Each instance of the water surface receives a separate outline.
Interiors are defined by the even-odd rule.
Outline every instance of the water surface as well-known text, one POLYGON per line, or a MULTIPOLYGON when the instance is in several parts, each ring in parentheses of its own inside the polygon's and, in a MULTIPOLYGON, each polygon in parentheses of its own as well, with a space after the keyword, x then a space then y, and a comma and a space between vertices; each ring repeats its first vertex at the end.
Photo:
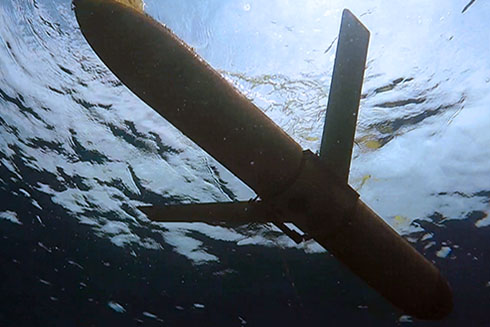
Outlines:
POLYGON ((145 11, 170 27, 304 147, 316 152, 319 148, 342 8, 350 8, 372 32, 350 180, 366 202, 440 268, 455 290, 455 311, 446 321, 434 323, 415 321, 394 309, 313 242, 296 245, 271 226, 253 225, 232 228, 195 224, 152 224, 135 207, 143 203, 158 204, 242 200, 255 197, 251 190, 127 90, 93 53, 80 32, 69 0, 14 0, 0 2, 0 317, 1 326, 197 325, 256 326, 311 324, 386 326, 400 325, 433 326, 490 325, 487 309, 490 304, 489 248, 490 154, 490 62, 489 3, 477 0, 464 14, 460 13, 466 2, 304 1, 300 3, 273 1, 146 1, 145 11))

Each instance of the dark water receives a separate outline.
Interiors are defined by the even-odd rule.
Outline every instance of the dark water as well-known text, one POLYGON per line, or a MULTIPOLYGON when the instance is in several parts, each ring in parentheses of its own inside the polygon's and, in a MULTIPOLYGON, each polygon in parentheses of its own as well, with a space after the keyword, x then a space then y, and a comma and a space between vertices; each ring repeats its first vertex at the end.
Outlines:
MULTIPOLYGON (((438 265, 453 287, 455 300, 455 311, 443 322, 399 322, 402 315, 327 254, 307 254, 297 249, 280 249, 253 245, 238 246, 232 242, 217 241, 198 233, 190 235, 203 242, 208 250, 220 258, 220 262, 197 266, 168 246, 158 251, 135 245, 123 248, 117 247, 105 238, 97 237, 90 227, 79 224, 77 220, 67 215, 64 208, 54 203, 44 194, 33 195, 41 206, 50 209, 42 210, 32 207, 29 198, 14 195, 23 185, 12 184, 2 190, 2 209, 23 213, 23 226, 1 221, 1 276, 0 321, 2 326, 85 326, 118 325, 172 326, 195 325, 212 326, 325 325, 351 325, 382 326, 405 325, 428 326, 457 326, 469 322, 474 326, 488 326, 488 306, 490 294, 488 283, 489 261, 488 228, 476 228, 473 223, 480 217, 476 214, 463 221, 454 221, 438 226, 428 222, 423 227, 437 235, 432 239, 436 244, 423 252, 438 265), (453 250, 449 259, 441 259, 434 254, 441 244, 459 244, 458 248, 453 250), (118 303, 125 312, 116 312, 108 303, 118 303)), ((419 241, 415 244, 421 251, 428 242, 419 241)))
POLYGON ((490 200, 489 110, 485 100, 490 92, 485 42, 489 34, 483 32, 490 6, 476 2, 463 17, 459 16, 462 6, 449 4, 406 6, 405 11, 422 22, 416 26, 400 22, 391 35, 385 31, 401 3, 380 6, 373 1, 360 5, 352 3, 292 6, 272 14, 275 3, 207 1, 194 6, 192 2, 147 1, 147 12, 168 23, 261 106, 271 117, 304 146, 317 150, 331 67, 315 73, 320 61, 328 61, 328 48, 337 31, 336 11, 349 5, 374 32, 350 182, 381 215, 439 267, 454 289, 455 311, 442 322, 422 322, 403 315, 313 243, 294 246, 284 235, 267 226, 215 227, 202 224, 151 224, 135 207, 142 203, 158 204, 197 201, 223 201, 253 197, 251 191, 127 91, 94 56, 78 30, 69 1, 0 1, 0 326, 293 326, 297 325, 368 326, 490 326, 490 229, 487 217, 490 200), (314 38, 315 18, 300 26, 305 17, 329 17, 326 37, 314 38), (276 59, 266 65, 257 59, 262 49, 276 59), (284 44, 305 44, 305 49, 283 52, 284 44), (240 33, 247 25, 260 27, 262 34, 240 33), (407 52, 415 62, 391 63, 407 52), (431 55, 422 58, 413 42, 431 55), (302 61, 295 67, 289 64, 293 60, 302 61), (420 38, 414 42, 410 30, 420 38), (281 74, 270 74, 285 67, 281 74))

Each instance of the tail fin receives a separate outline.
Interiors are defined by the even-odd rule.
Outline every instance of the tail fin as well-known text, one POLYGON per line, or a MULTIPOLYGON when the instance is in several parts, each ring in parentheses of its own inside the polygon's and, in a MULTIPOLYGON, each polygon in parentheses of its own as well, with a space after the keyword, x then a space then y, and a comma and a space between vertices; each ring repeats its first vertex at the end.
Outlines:
POLYGON ((349 10, 345 9, 342 16, 342 20, 329 96, 325 123, 320 150, 320 157, 337 172, 339 176, 347 182, 349 173, 354 138, 366 60, 370 33, 367 29, 349 10))

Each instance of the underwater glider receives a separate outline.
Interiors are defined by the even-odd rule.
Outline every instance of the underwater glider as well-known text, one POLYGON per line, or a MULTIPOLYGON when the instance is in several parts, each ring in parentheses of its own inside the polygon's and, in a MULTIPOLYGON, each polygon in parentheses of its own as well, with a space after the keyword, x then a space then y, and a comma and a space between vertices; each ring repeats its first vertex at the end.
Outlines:
POLYGON ((348 176, 370 32, 346 9, 343 13, 324 130, 319 156, 308 150, 304 151, 295 141, 167 28, 147 15, 114 0, 74 0, 75 13, 83 34, 96 53, 115 75, 135 94, 255 191, 261 200, 240 202, 187 204, 158 207, 153 206, 140 208, 151 220, 166 222, 248 223, 253 222, 265 223, 272 222, 295 241, 300 242, 305 237, 284 225, 291 222, 324 247, 353 272, 402 311, 420 319, 442 319, 451 312, 453 304, 449 285, 436 268, 359 199, 359 194, 348 185, 348 176))

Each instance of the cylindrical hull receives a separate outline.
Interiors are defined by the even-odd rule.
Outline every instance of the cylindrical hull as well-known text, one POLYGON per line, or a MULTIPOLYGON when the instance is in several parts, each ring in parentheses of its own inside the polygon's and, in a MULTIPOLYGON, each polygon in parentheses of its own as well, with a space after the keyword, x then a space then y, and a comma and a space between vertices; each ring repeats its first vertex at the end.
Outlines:
POLYGON ((302 148, 260 110, 188 47, 169 30, 151 18, 128 7, 110 0, 75 0, 77 18, 84 35, 99 56, 115 75, 139 97, 167 120, 221 163, 264 198, 284 188, 297 173, 302 155, 302 148))
POLYGON ((166 28, 147 16, 110 0, 75 0, 77 18, 85 36, 96 52, 114 73, 138 96, 258 193, 276 215, 273 220, 292 221, 330 251, 354 272, 398 307, 410 314, 423 319, 438 319, 448 314, 452 307, 451 291, 437 269, 395 232, 375 213, 359 200, 357 193, 310 152, 302 152, 301 147, 166 28))
POLYGON ((452 311, 452 293, 449 286, 436 267, 426 259, 388 225, 373 211, 358 198, 358 194, 339 177, 315 155, 305 150, 305 157, 302 170, 295 182, 285 192, 273 199, 274 209, 296 225, 329 251, 352 271, 396 306, 405 312, 421 319, 441 319, 452 311))
POLYGON ((406 313, 421 319, 441 319, 452 311, 452 293, 447 283, 435 266, 426 259, 384 222, 380 217, 361 201, 359 199, 352 214, 345 217, 345 221, 334 237, 323 237, 319 235, 315 238, 320 244, 325 244, 336 257, 381 294, 406 313))

